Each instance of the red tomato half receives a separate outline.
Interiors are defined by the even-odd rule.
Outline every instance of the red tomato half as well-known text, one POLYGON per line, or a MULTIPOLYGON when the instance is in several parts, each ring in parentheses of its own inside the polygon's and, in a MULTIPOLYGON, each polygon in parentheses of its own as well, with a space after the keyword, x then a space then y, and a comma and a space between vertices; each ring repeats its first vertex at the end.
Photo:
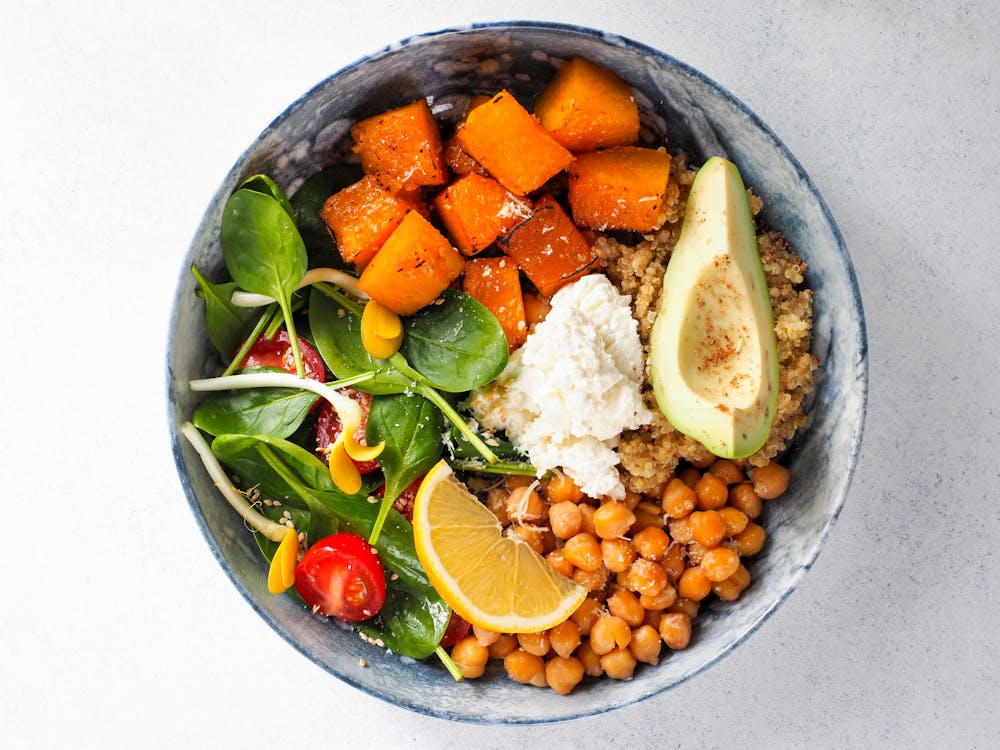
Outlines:
POLYGON ((443 647, 451 647, 467 636, 471 628, 471 624, 453 611, 445 632, 439 644, 443 647))
MULTIPOLYGON (((392 506, 412 524, 412 519, 415 496, 425 476, 421 475, 412 482, 407 488, 403 490, 395 500, 392 506)), ((376 490, 376 495, 380 498, 384 497, 385 491, 385 486, 384 484, 376 490)))
POLYGON ((377 554, 364 539, 353 534, 339 533, 324 538, 312 545, 295 568, 295 589, 309 606, 322 614, 353 622, 366 620, 379 612, 385 600, 386 588, 384 572, 377 554))
MULTIPOLYGON (((330 402, 325 402, 319 413, 316 430, 317 452, 326 455, 329 449, 340 436, 343 430, 342 422, 330 402)), ((338 389, 338 392, 353 399, 358 402, 362 409, 362 419, 361 424, 355 433, 355 440, 363 443, 365 439, 367 422, 372 399, 370 394, 348 387, 338 389)), ((371 473, 379 469, 378 460, 362 461, 354 461, 356 466, 361 474, 371 473)))
MULTIPOLYGON (((281 330, 270 341, 262 335, 254 344, 239 367, 243 368, 263 366, 282 369, 295 375, 296 371, 290 336, 286 330, 281 330)), ((326 374, 322 359, 313 347, 299 337, 299 343, 306 377, 322 382, 326 381, 326 374)))

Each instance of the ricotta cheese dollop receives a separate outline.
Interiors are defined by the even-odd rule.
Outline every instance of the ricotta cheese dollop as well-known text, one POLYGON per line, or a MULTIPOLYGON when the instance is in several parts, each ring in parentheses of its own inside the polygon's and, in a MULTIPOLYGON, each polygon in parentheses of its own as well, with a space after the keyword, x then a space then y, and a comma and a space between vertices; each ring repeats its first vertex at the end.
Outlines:
POLYGON ((653 417, 640 396, 645 363, 636 323, 631 314, 629 298, 619 292, 604 275, 592 273, 564 287, 551 298, 551 310, 527 338, 525 344, 513 353, 506 368, 496 380, 471 394, 468 405, 483 428, 505 432, 514 445, 526 454, 540 476, 551 469, 561 468, 589 496, 622 499, 626 493, 617 468, 619 459, 616 449, 621 431, 647 425, 653 417))

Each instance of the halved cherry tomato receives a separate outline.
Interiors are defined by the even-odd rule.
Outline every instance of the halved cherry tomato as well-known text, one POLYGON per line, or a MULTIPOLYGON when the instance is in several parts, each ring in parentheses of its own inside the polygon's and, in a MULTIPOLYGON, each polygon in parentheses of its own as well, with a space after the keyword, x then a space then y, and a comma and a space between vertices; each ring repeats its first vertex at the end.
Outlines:
POLYGON ((441 647, 451 647, 464 638, 469 632, 471 628, 471 624, 453 611, 445 632, 440 642, 441 647))
MULTIPOLYGON (((393 507, 410 522, 412 522, 413 508, 416 494, 424 478, 423 474, 417 478, 405 489, 400 494, 393 503, 393 507)), ((384 484, 376 490, 376 495, 380 498, 384 497, 385 491, 385 486, 384 484)))
MULTIPOLYGON (((262 335, 256 340, 241 364, 241 368, 263 366, 282 369, 295 375, 296 371, 290 336, 286 330, 280 330, 271 340, 267 339, 262 335)), ((326 380, 326 373, 322 358, 313 347, 300 337, 299 342, 306 377, 322 382, 326 380)))
MULTIPOLYGON (((343 430, 343 425, 337 413, 329 402, 325 402, 318 416, 316 431, 317 452, 327 456, 331 447, 340 436, 343 430)), ((363 443, 365 439, 367 421, 372 399, 370 394, 346 386, 337 391, 351 398, 358 402, 362 409, 362 421, 355 433, 355 439, 363 443)), ((361 474, 371 473, 379 469, 379 462, 375 459, 368 461, 353 461, 361 474)))
POLYGON ((364 539, 353 534, 339 533, 324 538, 312 545, 297 565, 295 571, 295 588, 306 603, 321 614, 353 622, 366 620, 378 613, 383 606, 386 592, 385 574, 377 554, 364 539))

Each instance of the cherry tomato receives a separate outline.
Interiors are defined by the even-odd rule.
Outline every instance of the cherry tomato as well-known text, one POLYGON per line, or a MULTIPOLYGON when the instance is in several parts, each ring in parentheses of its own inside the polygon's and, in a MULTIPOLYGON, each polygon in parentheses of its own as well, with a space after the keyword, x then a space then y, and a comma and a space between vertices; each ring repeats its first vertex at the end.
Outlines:
POLYGON ((445 632, 440 642, 441 647, 450 647, 454 645, 459 641, 466 637, 471 628, 471 624, 453 611, 445 632))
MULTIPOLYGON (((295 375, 296 371, 290 336, 286 330, 281 330, 270 341, 262 336, 256 340, 240 366, 242 368, 261 366, 279 368, 295 375)), ((306 377, 322 382, 327 378, 322 359, 313 347, 299 337, 299 343, 306 377)))
MULTIPOLYGON (((423 475, 416 479, 405 489, 400 494, 395 500, 393 504, 394 508, 409 521, 412 522, 413 509, 416 494, 424 478, 423 475)), ((385 486, 384 484, 376 490, 376 495, 380 498, 384 497, 385 491, 385 486)))
POLYGON ((312 545, 297 565, 295 571, 295 588, 309 606, 322 614, 353 622, 365 620, 375 615, 383 606, 386 592, 385 576, 378 555, 362 537, 346 533, 339 533, 324 538, 312 545))
MULTIPOLYGON (((316 430, 317 452, 325 455, 342 433, 343 427, 341 420, 332 406, 329 402, 325 402, 319 413, 316 430)), ((372 395, 349 387, 345 387, 337 391, 359 402, 363 412, 361 424, 355 433, 355 439, 361 443, 365 440, 367 421, 372 399, 372 395)), ((379 469, 379 464, 377 460, 368 461, 353 461, 361 474, 371 473, 379 469)))

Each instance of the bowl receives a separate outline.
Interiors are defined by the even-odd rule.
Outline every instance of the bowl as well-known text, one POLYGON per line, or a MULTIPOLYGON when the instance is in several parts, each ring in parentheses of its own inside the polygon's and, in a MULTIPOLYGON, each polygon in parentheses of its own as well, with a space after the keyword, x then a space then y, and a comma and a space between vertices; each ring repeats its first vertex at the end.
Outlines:
POLYGON ((362 59, 327 78, 280 114, 255 140, 228 173, 206 211, 182 266, 172 316, 168 346, 168 417, 174 455, 184 493, 215 556, 251 607, 294 647, 337 678, 390 703, 446 719, 487 723, 531 723, 566 720, 616 709, 661 693, 695 676, 739 646, 783 602, 814 561, 845 500, 860 445, 867 395, 866 338, 861 300, 851 263, 833 218, 806 173, 771 130, 743 104, 703 74, 661 52, 625 38, 576 26, 518 22, 480 25, 412 37, 362 59), (420 663, 372 648, 347 629, 316 617, 290 597, 267 593, 265 567, 253 539, 213 485, 194 452, 178 435, 178 426, 190 416, 198 398, 186 387, 189 379, 207 376, 215 355, 207 339, 202 305, 195 295, 190 264, 216 271, 222 268, 218 229, 225 200, 244 178, 259 171, 268 173, 291 194, 308 175, 338 160, 350 146, 349 125, 361 118, 430 95, 444 117, 469 94, 491 94, 504 87, 529 100, 552 75, 554 63, 579 54, 617 72, 634 87, 645 125, 667 137, 670 149, 683 149, 695 165, 716 153, 737 163, 746 181, 765 200, 764 222, 783 233, 808 264, 807 282, 815 291, 814 352, 822 362, 809 410, 813 419, 786 457, 796 481, 783 499, 767 506, 768 547, 751 565, 754 584, 739 601, 706 606, 697 619, 691 647, 671 654, 655 667, 641 666, 631 681, 600 680, 582 684, 569 696, 519 685, 496 670, 485 679, 454 683, 434 658, 420 663))

